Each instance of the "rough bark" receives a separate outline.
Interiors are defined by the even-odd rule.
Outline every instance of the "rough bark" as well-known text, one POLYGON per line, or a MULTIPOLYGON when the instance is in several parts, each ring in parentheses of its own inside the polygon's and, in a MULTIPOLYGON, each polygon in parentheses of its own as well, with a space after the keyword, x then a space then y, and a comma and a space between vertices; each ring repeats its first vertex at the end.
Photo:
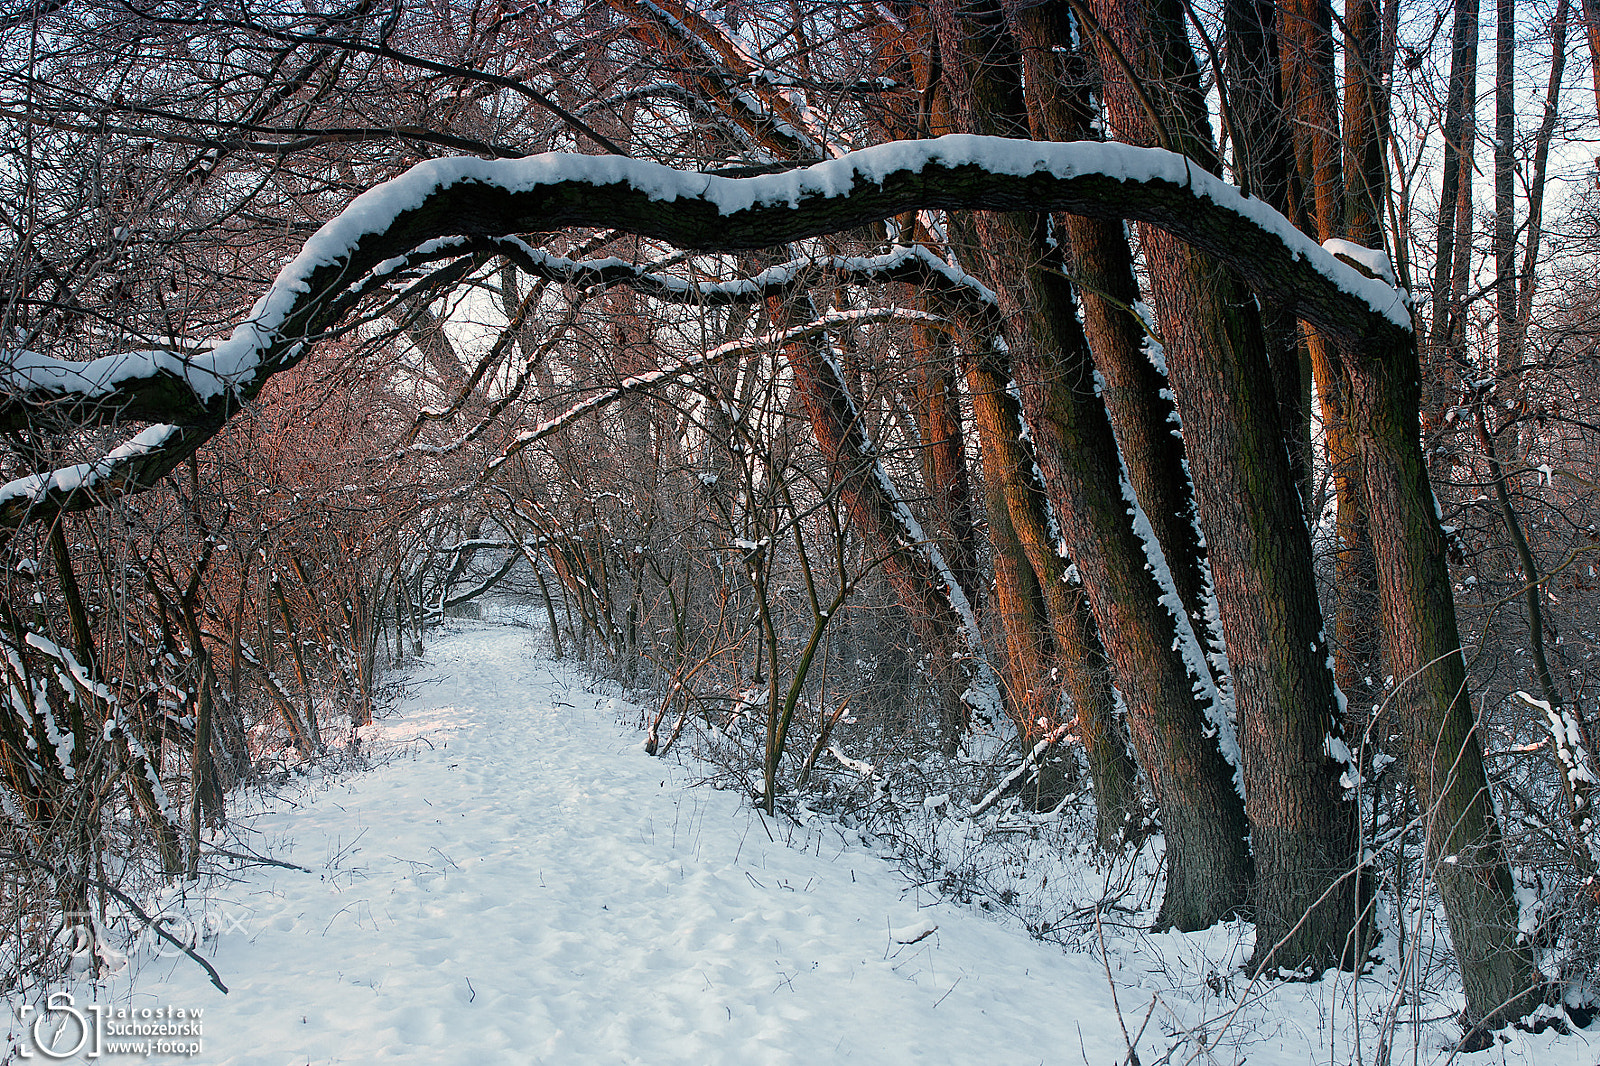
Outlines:
MULTIPOLYGON (((1223 9, 1229 125, 1234 147, 1233 168, 1237 184, 1288 217, 1295 218, 1301 184, 1296 166, 1294 134, 1285 101, 1282 54, 1275 4, 1265 0, 1228 0, 1223 9)), ((1263 329, 1276 384, 1280 419, 1295 481, 1308 519, 1314 521, 1313 456, 1310 421, 1311 387, 1310 354, 1298 323, 1278 307, 1262 307, 1263 329)))
MULTIPOLYGON (((1140 298, 1127 231, 1120 222, 1065 213, 1056 217, 1054 237, 1066 247, 1066 261, 1080 305, 1085 335, 1102 381, 1102 394, 1128 475, 1168 564, 1174 586, 1196 634, 1208 641, 1211 627, 1206 551, 1199 535, 1178 415, 1165 373, 1159 369, 1161 350, 1134 309, 1140 298)), ((1020 49, 1029 122, 1034 136, 1044 140, 1078 140, 1091 136, 1090 80, 1085 58, 1074 49, 1065 2, 1008 9, 1008 23, 1020 49)))
MULTIPOLYGON (((1061 664, 1067 691, 1077 715, 1074 732, 1084 746, 1095 790, 1097 842, 1108 850, 1124 840, 1140 814, 1135 766, 1116 717, 1115 699, 1103 649, 1081 588, 1069 585, 1065 563, 1049 536, 1044 486, 1037 481, 1035 459, 1022 436, 1022 411, 1010 390, 1011 378, 1008 362, 994 345, 986 344, 969 359, 967 378, 984 457, 985 483, 989 487, 991 536, 998 525, 1007 532, 1006 544, 1028 568, 1040 595, 1061 664)), ((996 562, 997 586, 1001 574, 996 562)), ((1037 739, 1033 730, 1024 735, 1037 739)))
MULTIPOLYGON (((1073 297, 1058 255, 1046 244, 1043 216, 985 211, 974 218, 981 256, 998 297, 1016 381, 1048 495, 1070 556, 1078 568, 1127 705, 1130 729, 1158 798, 1167 844, 1168 880, 1158 925, 1186 929, 1201 928, 1237 910, 1244 901, 1252 875, 1241 802, 1195 689, 1208 689, 1210 677, 1193 675, 1182 654, 1181 603, 1168 605, 1127 513, 1123 471, 1073 297)), ((987 133, 999 121, 1018 121, 1021 84, 997 8, 938 4, 934 7, 947 83, 961 120, 987 133)))
POLYGON ((1467 998, 1466 1022, 1493 1028, 1517 1019, 1534 1006, 1538 975, 1517 930, 1517 904, 1488 785, 1469 695, 1446 562, 1446 545, 1418 442, 1420 387, 1414 346, 1375 348, 1373 356, 1352 365, 1352 410, 1370 510, 1389 665, 1397 684, 1390 700, 1409 737, 1411 778, 1424 820, 1427 858, 1445 908, 1467 998))
POLYGON ((977 557, 977 531, 965 453, 955 362, 948 331, 939 328, 919 327, 912 332, 923 358, 914 371, 913 409, 919 432, 925 488, 930 500, 929 511, 939 531, 947 562, 975 610, 980 607, 982 582, 977 557))
MULTIPOLYGON (((1348 700, 1347 730, 1355 748, 1364 739, 1378 696, 1377 679, 1383 676, 1375 566, 1360 470, 1346 408, 1346 363, 1351 356, 1340 347, 1327 362, 1327 385, 1317 381, 1323 397, 1322 415, 1336 508, 1334 677, 1348 700)), ((1376 0, 1353 0, 1346 8, 1344 142, 1345 157, 1341 236, 1364 248, 1384 248, 1385 149, 1389 138, 1388 64, 1382 38, 1382 24, 1376 0)))
MULTIPOLYGON (((1168 883, 1158 923, 1185 929, 1204 927, 1233 912, 1244 902, 1251 874, 1242 807, 1229 768, 1214 740, 1215 733, 1194 691, 1207 680, 1191 673, 1173 646, 1181 638, 1129 518, 1111 425, 1094 387, 1092 366, 1064 282, 1041 270, 1004 284, 1002 304, 1012 342, 1013 369, 1061 533, 1079 570, 1127 706, 1130 728, 1156 791, 1167 841, 1168 883)), ((1001 262, 1028 262, 1034 249, 1002 241, 1004 217, 990 215, 985 244, 1001 262)))
MULTIPOLYGON (((1240 719, 1245 793, 1256 871, 1257 967, 1328 966, 1354 962, 1351 936, 1360 908, 1355 878, 1357 827, 1355 807, 1342 799, 1341 727, 1311 560, 1310 541, 1284 443, 1268 358, 1252 296, 1225 265, 1158 229, 1146 226, 1143 236, 1170 373, 1186 432, 1206 446, 1192 450, 1189 458, 1212 567, 1240 719)), ((1181 148, 1201 166, 1216 167, 1197 70, 1177 3, 1136 4, 1122 0, 1101 0, 1095 5, 1109 34, 1130 55, 1138 44, 1137 72, 1168 87, 1163 97, 1180 117, 1167 127, 1188 131, 1181 148)), ((1154 133, 1128 88, 1113 79, 1107 85, 1108 115, 1129 139, 1150 139, 1154 133)))

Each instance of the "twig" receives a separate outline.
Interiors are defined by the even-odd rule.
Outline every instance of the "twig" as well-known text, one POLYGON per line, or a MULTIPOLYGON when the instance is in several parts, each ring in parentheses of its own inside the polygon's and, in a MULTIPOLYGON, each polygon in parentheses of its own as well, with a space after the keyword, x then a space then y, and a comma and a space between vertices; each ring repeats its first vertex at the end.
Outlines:
POLYGON ((1095 914, 1095 925, 1100 948, 1103 967, 1108 981, 1114 1008, 1124 1039, 1129 1054, 1125 1060, 1126 1066, 1141 1066, 1140 1061, 1128 1032, 1120 1007, 1114 980, 1109 965, 1109 959, 1102 931, 1098 908, 1095 914))
POLYGON ((977 818, 1002 798, 1027 772, 1040 764, 1045 754, 1057 743, 1068 735, 1070 724, 1062 724, 1039 740, 1024 758, 1020 765, 1010 772, 985 796, 968 809, 968 818, 977 818))
POLYGON ((205 844, 208 849, 218 854, 241 861, 296 870, 301 872, 310 873, 311 869, 289 862, 275 859, 251 853, 239 853, 209 844, 205 844))
POLYGON ((956 979, 949 989, 934 1003, 932 1009, 936 1009, 955 989, 961 982, 964 978, 964 974, 956 979))

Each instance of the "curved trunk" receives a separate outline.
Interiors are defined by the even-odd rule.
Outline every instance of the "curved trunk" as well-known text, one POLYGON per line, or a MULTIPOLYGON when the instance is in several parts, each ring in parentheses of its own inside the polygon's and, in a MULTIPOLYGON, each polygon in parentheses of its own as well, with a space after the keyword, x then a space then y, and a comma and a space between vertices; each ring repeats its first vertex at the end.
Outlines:
MULTIPOLYGON (((1193 630, 1206 640, 1211 629, 1206 551, 1198 531, 1179 420, 1166 377, 1161 347, 1146 335, 1147 326, 1134 309, 1140 298, 1126 227, 1119 221, 1064 214, 1057 216, 1054 236, 1065 245, 1093 361, 1103 380, 1101 391, 1130 480, 1148 517, 1193 630)), ((1092 112, 1085 58, 1073 46, 1066 4, 1058 1, 1007 10, 1008 23, 1020 47, 1030 128, 1038 139, 1069 141, 1090 138, 1092 112)))
MULTIPOLYGON (((1206 443, 1188 456, 1212 564, 1240 719, 1245 793, 1256 863, 1257 968, 1351 964, 1360 903, 1356 889, 1357 811, 1342 799, 1340 718, 1311 562, 1310 540, 1284 442, 1270 367, 1253 296, 1234 273, 1209 256, 1151 226, 1142 232, 1170 374, 1186 433, 1206 443)), ((1191 159, 1210 170, 1217 166, 1198 76, 1179 3, 1101 0, 1095 5, 1108 34, 1136 64, 1136 73, 1165 86, 1161 99, 1173 113, 1160 115, 1191 159)), ((1109 115, 1124 135, 1136 141, 1155 137, 1149 117, 1134 101, 1130 86, 1112 79, 1106 93, 1109 115)))
MULTIPOLYGON (((1125 476, 1071 290, 1058 254, 1046 243, 1041 216, 979 212, 974 221, 982 258, 997 294, 1023 410, 1034 437, 1038 464, 1067 549, 1083 580, 1096 621, 1128 707, 1129 726, 1157 796, 1167 842, 1168 880, 1158 925, 1198 929, 1236 912, 1246 899, 1252 874, 1243 809, 1231 769, 1214 739, 1227 722, 1209 720, 1199 692, 1215 692, 1179 602, 1150 569, 1146 548, 1130 519, 1125 476)), ((1021 107, 1020 80, 1008 83, 999 73, 1019 65, 1007 53, 997 8, 938 4, 935 10, 948 85, 964 122, 984 133, 1017 121, 1021 107)))
POLYGON ((1522 1016, 1534 1006, 1539 977, 1527 947, 1520 942, 1515 892, 1495 816, 1470 701, 1446 561, 1446 545, 1418 442, 1420 385, 1416 349, 1380 349, 1375 356, 1352 364, 1352 414, 1370 511, 1388 658, 1397 684, 1390 701, 1409 738, 1411 776, 1424 821, 1427 858, 1445 908, 1467 998, 1467 1021, 1493 1028, 1522 1016))

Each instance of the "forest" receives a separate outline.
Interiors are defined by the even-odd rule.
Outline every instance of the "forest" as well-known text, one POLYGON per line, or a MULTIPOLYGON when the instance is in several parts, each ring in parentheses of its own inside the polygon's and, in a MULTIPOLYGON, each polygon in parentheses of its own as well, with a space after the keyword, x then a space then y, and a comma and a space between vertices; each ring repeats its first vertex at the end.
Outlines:
POLYGON ((0 874, 8 990, 63 970, 62 933, 105 939, 107 904, 204 875, 232 791, 351 749, 331 739, 371 720, 387 668, 421 654, 431 625, 511 599, 529 606, 551 648, 635 693, 651 755, 692 747, 765 815, 820 809, 867 824, 895 790, 954 794, 967 816, 1072 814, 1103 861, 1160 842, 1159 929, 1194 930, 1242 917, 1256 928, 1249 973, 1291 980, 1361 967, 1414 896, 1442 913, 1465 998, 1463 1050, 1555 1003, 1581 1026, 1600 998, 1600 828, 1595 825, 1600 436, 1596 257, 1600 255, 1600 1, 1222 0, 717 0, 343 0, 331 5, 220 0, 44 0, 0 18, 0 430, 0 874))

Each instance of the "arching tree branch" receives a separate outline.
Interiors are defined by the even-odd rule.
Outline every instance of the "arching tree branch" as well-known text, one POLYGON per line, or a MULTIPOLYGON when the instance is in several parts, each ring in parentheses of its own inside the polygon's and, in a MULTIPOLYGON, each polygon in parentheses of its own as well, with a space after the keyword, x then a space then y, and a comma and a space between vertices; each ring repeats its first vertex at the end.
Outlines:
POLYGON ((1382 353, 1412 342, 1407 295, 1335 259, 1270 208, 1170 152, 1099 142, 1056 143, 955 136, 885 144, 784 174, 728 179, 628 159, 554 154, 516 160, 444 159, 427 161, 362 195, 310 239, 228 340, 203 353, 134 352, 79 364, 25 352, 9 352, 0 377, 0 429, 27 426, 43 411, 77 425, 156 420, 171 427, 67 472, 22 479, 0 489, 0 525, 12 527, 56 512, 95 506, 105 495, 146 489, 211 436, 275 374, 294 365, 317 339, 338 325, 373 279, 395 272, 425 242, 451 237, 488 238, 582 226, 605 226, 695 250, 736 251, 807 239, 915 209, 1051 210, 1151 222, 1214 254, 1249 280, 1258 292, 1360 351, 1382 353))

